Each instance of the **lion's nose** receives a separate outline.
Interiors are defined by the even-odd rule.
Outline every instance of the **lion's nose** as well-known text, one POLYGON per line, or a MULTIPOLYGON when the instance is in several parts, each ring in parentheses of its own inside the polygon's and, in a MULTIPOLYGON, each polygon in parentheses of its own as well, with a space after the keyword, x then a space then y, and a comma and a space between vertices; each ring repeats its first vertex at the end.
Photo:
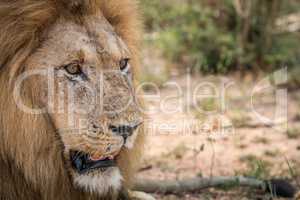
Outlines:
POLYGON ((127 138, 131 136, 134 132, 143 122, 138 122, 140 123, 136 123, 129 125, 110 125, 109 128, 114 134, 118 135, 123 137, 126 142, 127 138))

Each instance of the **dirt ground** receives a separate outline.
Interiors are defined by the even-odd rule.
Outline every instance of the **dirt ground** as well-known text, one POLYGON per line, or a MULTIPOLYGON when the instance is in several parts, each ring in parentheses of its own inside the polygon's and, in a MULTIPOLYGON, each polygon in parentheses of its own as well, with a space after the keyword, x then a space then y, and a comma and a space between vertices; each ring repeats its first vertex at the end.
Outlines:
MULTIPOLYGON (((200 176, 206 177, 213 176, 227 176, 242 175, 265 179, 273 177, 283 177, 292 181, 296 187, 300 180, 300 91, 291 92, 279 87, 273 87, 272 82, 262 76, 253 78, 253 74, 242 78, 238 77, 188 75, 183 73, 174 73, 168 83, 158 88, 150 85, 145 93, 147 121, 147 142, 142 167, 137 177, 158 180, 172 180, 200 176)), ((256 191, 236 189, 227 191, 211 189, 180 196, 170 195, 164 196, 153 194, 157 199, 170 200, 218 199, 222 200, 259 199, 269 199, 265 196, 261 196, 256 191)), ((274 77, 275 83, 277 78, 280 82, 282 77, 274 77)))

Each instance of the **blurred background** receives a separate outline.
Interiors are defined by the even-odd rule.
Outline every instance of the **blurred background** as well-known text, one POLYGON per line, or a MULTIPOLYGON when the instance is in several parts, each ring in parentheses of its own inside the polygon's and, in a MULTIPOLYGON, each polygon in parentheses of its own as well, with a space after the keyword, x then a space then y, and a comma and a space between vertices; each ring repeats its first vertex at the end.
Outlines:
MULTIPOLYGON (((148 139, 143 166, 138 174, 141 178, 169 180, 200 176, 226 176, 243 175, 263 179, 282 177, 292 181, 299 189, 300 175, 300 59, 300 0, 294 0, 140 0, 144 18, 145 30, 142 56, 143 64, 139 80, 145 92, 146 100, 149 130, 148 139), (202 99, 189 98, 189 90, 193 95, 196 89, 202 95, 202 99), (251 94, 256 87, 269 89, 262 90, 256 95, 251 94), (259 115, 271 120, 271 122, 262 121, 259 115), (281 109, 283 113, 277 114, 281 109), (286 90, 287 96, 283 95, 286 90)), ((159 199, 263 199, 258 193, 244 189, 224 190, 212 190, 180 196, 171 195, 163 196, 155 195, 159 199)))
POLYGON ((195 71, 205 73, 227 73, 239 70, 264 71, 270 71, 286 65, 291 69, 296 70, 300 62, 299 36, 300 24, 300 2, 296 0, 288 0, 284 1, 276 0, 206 0, 163 0, 165 1, 153 0, 149 1, 141 0, 141 4, 143 8, 146 32, 145 45, 154 48, 159 48, 162 52, 166 59, 179 67, 181 66, 190 67, 195 71))

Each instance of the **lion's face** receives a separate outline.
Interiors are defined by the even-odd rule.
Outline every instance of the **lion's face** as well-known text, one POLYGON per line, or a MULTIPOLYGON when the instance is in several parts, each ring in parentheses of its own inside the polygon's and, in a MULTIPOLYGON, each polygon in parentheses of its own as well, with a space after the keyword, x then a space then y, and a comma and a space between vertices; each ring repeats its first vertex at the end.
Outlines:
POLYGON ((55 127, 64 147, 63 154, 66 161, 66 167, 69 171, 75 184, 86 189, 103 193, 120 187, 122 177, 118 167, 118 156, 122 150, 133 147, 138 127, 142 122, 142 117, 138 107, 132 82, 131 55, 126 45, 118 35, 114 32, 113 27, 101 16, 87 19, 80 25, 61 19, 49 29, 40 48, 32 54, 26 63, 26 71, 33 71, 38 70, 45 71, 44 75, 35 77, 36 93, 41 106, 46 108, 47 114, 55 127))

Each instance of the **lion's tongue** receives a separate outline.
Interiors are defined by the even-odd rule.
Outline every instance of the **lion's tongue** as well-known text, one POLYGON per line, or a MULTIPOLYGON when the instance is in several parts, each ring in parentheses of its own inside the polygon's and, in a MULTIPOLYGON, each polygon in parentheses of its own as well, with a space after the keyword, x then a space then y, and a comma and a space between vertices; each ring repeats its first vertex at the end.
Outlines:
POLYGON ((90 158, 90 160, 95 161, 100 161, 105 159, 105 157, 101 156, 91 155, 90 158))
POLYGON ((112 160, 115 158, 112 156, 105 156, 107 157, 103 156, 91 155, 90 158, 90 160, 95 161, 102 161, 108 159, 108 160, 112 160))

